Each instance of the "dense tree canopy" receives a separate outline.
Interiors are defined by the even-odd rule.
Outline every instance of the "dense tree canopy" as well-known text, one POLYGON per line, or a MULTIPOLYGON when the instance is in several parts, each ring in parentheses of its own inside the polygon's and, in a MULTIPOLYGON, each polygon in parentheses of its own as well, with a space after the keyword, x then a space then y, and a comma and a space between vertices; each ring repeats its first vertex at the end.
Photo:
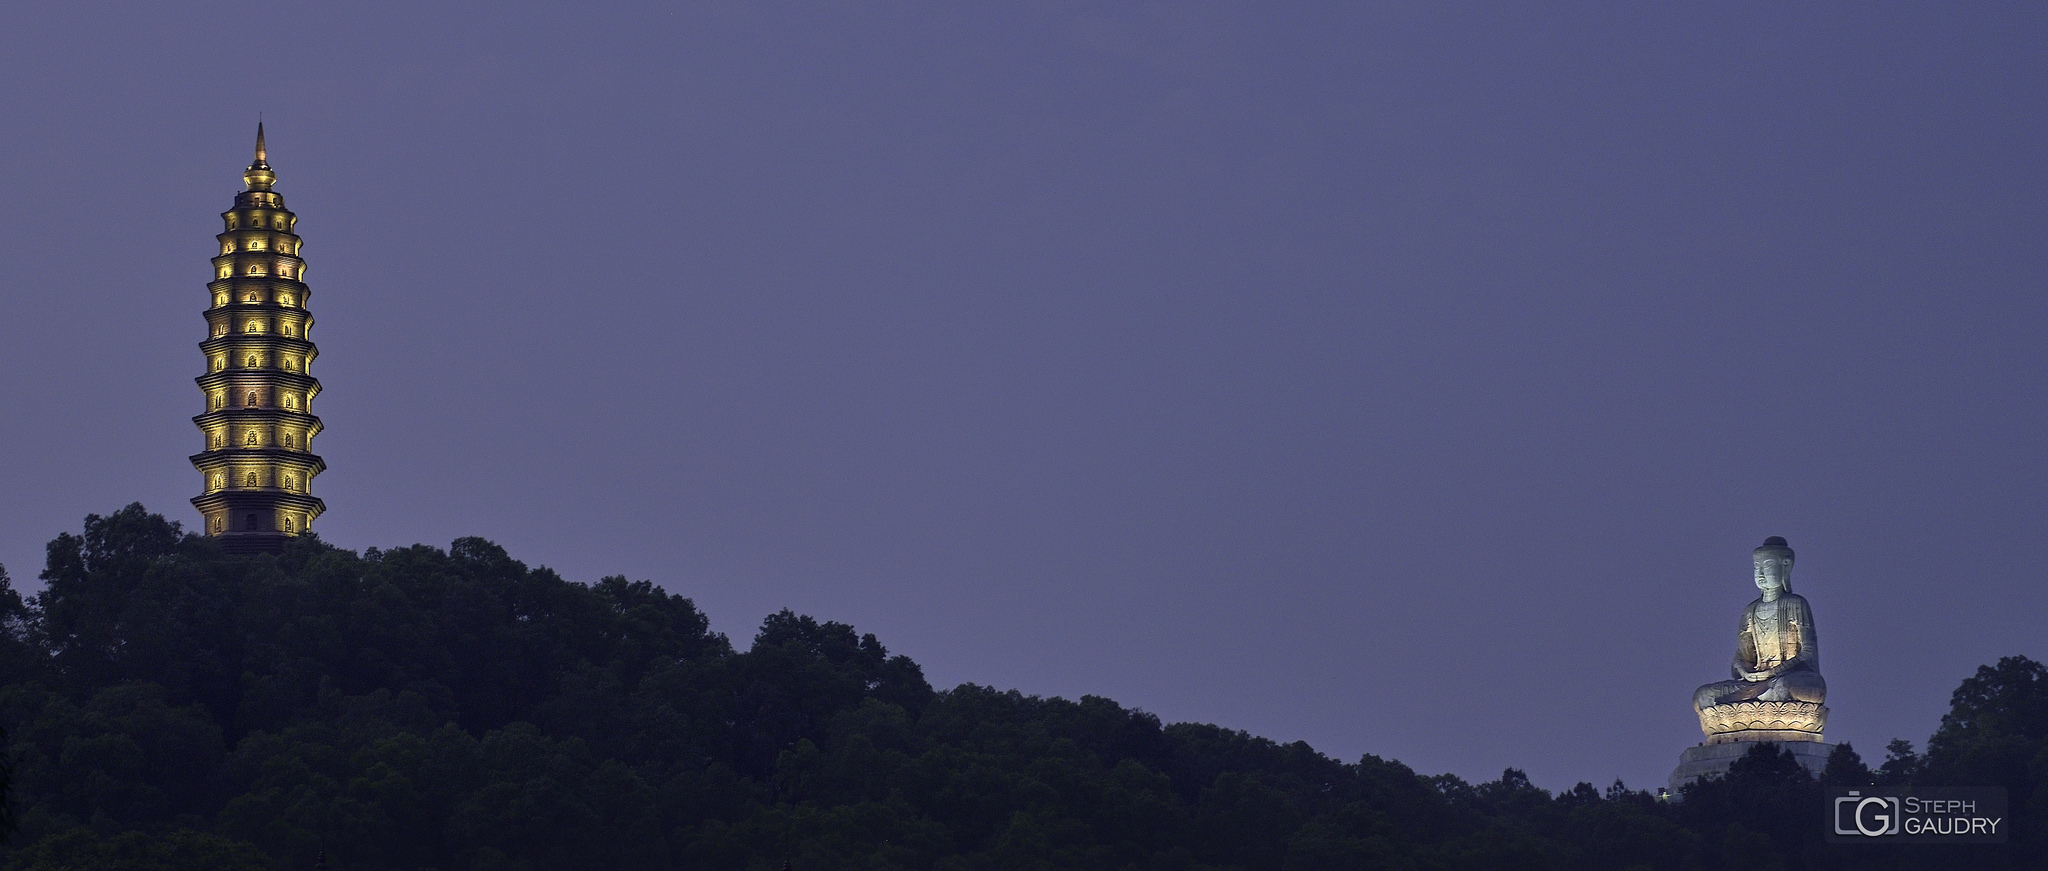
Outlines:
POLYGON ((1961 854, 1853 849, 1821 842, 1822 788, 1787 756, 1760 751, 1673 803, 1618 784, 1548 794, 1512 768, 1488 784, 1425 775, 1372 755, 1351 763, 1212 725, 1170 724, 1102 698, 1048 699, 972 685, 935 692, 914 663, 846 625, 785 612, 769 616, 744 651, 717 634, 689 600, 618 576, 583 585, 525 565, 484 539, 354 554, 306 537, 278 556, 236 557, 133 505, 50 542, 43 592, 25 601, 0 572, 0 721, 6 731, 15 835, 0 855, 0 869, 308 869, 323 851, 333 869, 773 869, 787 859, 798 869, 1501 869, 2041 867, 2048 803, 2032 801, 2048 777, 2048 669, 2011 657, 1965 681, 1923 758, 1899 741, 1875 771, 1844 747, 1822 779, 1840 784, 2005 783, 2021 823, 2015 844, 1961 854))

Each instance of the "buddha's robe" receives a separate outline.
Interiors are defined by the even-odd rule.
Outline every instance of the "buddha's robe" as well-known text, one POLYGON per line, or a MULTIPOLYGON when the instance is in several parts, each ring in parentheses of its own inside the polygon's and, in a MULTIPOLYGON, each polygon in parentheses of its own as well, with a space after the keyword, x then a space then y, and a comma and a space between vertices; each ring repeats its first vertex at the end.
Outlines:
POLYGON ((1808 602, 1800 596, 1786 592, 1770 602, 1760 597, 1746 606, 1739 631, 1737 650, 1731 669, 1733 679, 1704 685, 1695 692, 1695 709, 1747 701, 1794 701, 1824 703, 1827 688, 1819 673, 1818 639, 1808 602))

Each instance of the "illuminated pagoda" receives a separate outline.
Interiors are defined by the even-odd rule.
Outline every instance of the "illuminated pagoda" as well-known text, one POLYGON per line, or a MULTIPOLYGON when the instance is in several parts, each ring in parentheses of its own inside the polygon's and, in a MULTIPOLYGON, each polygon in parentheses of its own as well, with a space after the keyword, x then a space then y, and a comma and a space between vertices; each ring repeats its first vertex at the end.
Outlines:
POLYGON ((312 479, 326 469, 322 459, 311 453, 311 442, 323 426, 309 408, 321 385, 309 373, 318 349, 306 338, 313 320, 306 307, 308 295, 294 215, 272 188, 275 178, 267 159, 263 128, 259 122, 254 161, 243 174, 247 189, 235 195, 233 208, 223 214, 226 229, 219 236, 206 318, 209 334, 201 344, 207 371, 196 380, 204 395, 205 412, 193 419, 203 433, 205 450, 190 459, 203 478, 203 494, 191 500, 201 514, 206 531, 233 553, 277 552, 290 537, 307 532, 325 505, 309 493, 312 479))

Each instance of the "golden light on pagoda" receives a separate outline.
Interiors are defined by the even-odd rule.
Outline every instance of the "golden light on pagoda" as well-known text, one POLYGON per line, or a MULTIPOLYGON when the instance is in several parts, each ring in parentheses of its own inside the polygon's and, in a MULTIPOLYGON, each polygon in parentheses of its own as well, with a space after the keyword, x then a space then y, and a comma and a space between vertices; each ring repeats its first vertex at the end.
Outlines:
POLYGON ((318 350, 307 337, 314 320, 305 307, 311 295, 298 254, 302 241, 294 232, 296 217, 272 188, 276 177, 268 163, 263 127, 259 124, 254 162, 244 171, 245 190, 236 194, 233 208, 222 215, 225 226, 212 262, 215 279, 208 285, 207 338, 200 343, 207 371, 197 378, 206 412, 194 418, 204 438, 204 450, 190 459, 202 477, 202 495, 193 499, 206 533, 221 540, 232 553, 276 552, 289 538, 306 533, 325 505, 310 493, 312 479, 325 470, 323 459, 311 452, 311 442, 322 426, 309 407, 320 386, 309 372, 318 350))

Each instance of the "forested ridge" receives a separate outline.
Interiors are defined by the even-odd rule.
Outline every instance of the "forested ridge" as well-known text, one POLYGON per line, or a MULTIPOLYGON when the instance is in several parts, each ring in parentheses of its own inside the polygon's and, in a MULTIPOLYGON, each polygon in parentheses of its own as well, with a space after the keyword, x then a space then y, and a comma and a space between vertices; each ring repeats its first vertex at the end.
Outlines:
POLYGON ((2048 668, 2011 656, 1966 679, 1923 755, 1901 740, 1870 766, 1849 750, 1834 755, 1823 781, 1853 785, 2004 784, 2011 792, 2014 843, 1996 847, 1861 847, 1823 843, 1823 786, 1783 755, 1756 753, 1672 803, 1619 784, 1548 793, 1514 770, 1476 785, 1369 755, 1350 763, 1214 725, 1171 723, 1101 698, 1048 699, 974 685, 934 691, 915 663, 846 625, 785 612, 769 616, 744 650, 714 632, 690 600, 624 577, 579 584, 522 564, 485 539, 354 553, 304 537, 279 556, 237 557, 134 504, 50 542, 42 592, 24 600, 0 572, 0 720, 6 732, 12 836, 0 850, 0 869, 310 869, 323 852, 331 869, 776 869, 1133 869, 1395 869, 2048 868, 2048 798, 2032 800, 2048 777, 2048 668))

